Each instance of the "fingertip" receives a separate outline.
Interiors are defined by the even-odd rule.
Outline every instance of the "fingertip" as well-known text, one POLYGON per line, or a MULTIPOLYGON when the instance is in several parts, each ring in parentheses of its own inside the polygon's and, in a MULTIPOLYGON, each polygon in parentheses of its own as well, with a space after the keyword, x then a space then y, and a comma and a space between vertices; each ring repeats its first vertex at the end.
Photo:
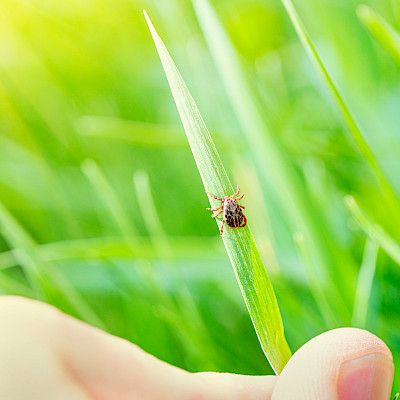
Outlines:
MULTIPOLYGON (((379 364, 379 368, 384 365, 388 368, 383 372, 386 381, 391 383, 393 372, 393 365, 391 352, 383 341, 368 331, 355 328, 341 328, 326 332, 312 339, 297 351, 289 361, 279 378, 273 393, 272 399, 296 398, 297 400, 308 399, 335 399, 346 400, 350 397, 346 397, 340 392, 341 372, 341 366, 350 361, 366 358, 369 364, 353 364, 352 371, 356 368, 374 370, 375 366, 379 364), (382 359, 388 360, 385 364, 380 363, 382 359)), ((371 393, 376 383, 371 383, 368 391, 371 393)), ((363 400, 372 399, 381 399, 378 397, 364 397, 363 400)), ((359 379, 368 379, 360 373, 359 379)), ((358 400, 355 396, 351 400, 358 400)))

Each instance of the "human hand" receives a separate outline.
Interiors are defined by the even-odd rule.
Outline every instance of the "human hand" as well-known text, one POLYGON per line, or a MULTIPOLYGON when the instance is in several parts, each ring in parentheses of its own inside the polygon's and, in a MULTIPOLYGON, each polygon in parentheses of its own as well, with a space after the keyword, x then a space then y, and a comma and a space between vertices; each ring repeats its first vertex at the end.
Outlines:
POLYGON ((16 297, 3 296, 0 301, 0 399, 15 400, 81 400, 85 399, 108 400, 225 400, 269 400, 388 400, 393 377, 393 365, 391 353, 382 341, 367 331, 349 328, 338 329, 327 332, 311 340, 295 353, 280 376, 245 376, 223 373, 190 373, 167 364, 146 353, 131 343, 100 331, 61 313, 54 308, 39 302, 16 297))

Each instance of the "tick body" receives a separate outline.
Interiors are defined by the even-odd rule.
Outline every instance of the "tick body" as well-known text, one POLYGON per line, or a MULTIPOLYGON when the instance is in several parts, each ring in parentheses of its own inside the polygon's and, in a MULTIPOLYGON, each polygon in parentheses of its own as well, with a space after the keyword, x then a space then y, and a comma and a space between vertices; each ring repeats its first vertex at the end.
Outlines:
POLYGON ((220 230, 221 235, 223 234, 225 222, 230 228, 238 228, 246 226, 247 220, 242 210, 246 208, 238 203, 244 196, 244 194, 240 195, 240 188, 241 187, 237 186, 237 191, 230 196, 225 196, 220 198, 209 193, 211 197, 221 202, 220 206, 214 209, 210 208, 207 209, 213 211, 212 218, 215 218, 222 215, 222 222, 220 230))

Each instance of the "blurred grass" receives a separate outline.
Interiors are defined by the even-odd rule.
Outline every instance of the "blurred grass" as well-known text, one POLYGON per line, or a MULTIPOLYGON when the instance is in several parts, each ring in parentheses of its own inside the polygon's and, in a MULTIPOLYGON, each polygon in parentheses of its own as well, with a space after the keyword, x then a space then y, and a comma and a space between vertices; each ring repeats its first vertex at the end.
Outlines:
POLYGON ((398 31, 392 26, 383 18, 369 7, 365 5, 360 5, 357 9, 357 13, 361 21, 365 25, 372 35, 385 50, 400 64, 400 35, 398 31))
MULTIPOLYGON (((26 256, 35 258, 46 283, 46 299, 74 316, 91 320, 69 302, 64 288, 72 287, 101 320, 107 330, 137 343, 160 358, 191 370, 207 369, 256 374, 271 372, 263 357, 213 224, 209 217, 198 175, 142 16, 142 8, 148 9, 181 68, 188 85, 213 133, 229 174, 243 181, 252 225, 258 241, 265 245, 264 259, 276 259, 273 278, 289 344, 293 350, 327 328, 351 324, 354 304, 369 304, 365 325, 389 344, 396 361, 400 360, 399 270, 398 263, 399 231, 393 213, 383 206, 383 198, 364 160, 352 145, 324 87, 304 53, 279 0, 210 0, 236 59, 248 103, 254 103, 260 122, 257 132, 249 132, 226 90, 226 84, 205 41, 191 0, 152 1, 138 0, 71 2, 3 0, 0 16, 0 202, 31 239, 35 250, 9 238, 10 221, 1 224, 0 291, 34 296, 26 256), (88 159, 93 160, 112 187, 115 197, 124 210, 124 224, 135 231, 135 245, 122 233, 108 207, 81 172, 81 164, 88 159), (162 232, 151 229, 132 185, 134 171, 146 171, 162 232), (249 134, 277 144, 284 164, 296 178, 296 187, 276 170, 255 145, 248 140, 249 134), (184 326, 193 304, 206 331, 196 336, 184 326), (371 282, 372 263, 367 263, 367 236, 381 247, 371 282), (139 272, 142 264, 148 264, 156 285, 170 300, 164 302, 139 272), (293 214, 315 221, 311 238, 293 220, 293 214), (284 188, 303 192, 302 212, 295 196, 284 200, 276 194, 284 188), (343 197, 350 194, 363 214, 343 203, 343 197), (190 295, 184 302, 178 286, 184 281, 190 295), (304 237, 308 250, 302 254, 295 239, 304 237), (159 241, 168 243, 172 256, 168 258, 159 241), (326 297, 324 308, 317 302, 322 290, 326 297), (308 255, 311 249, 325 255, 322 259, 308 255), (60 276, 50 277, 46 274, 54 268, 60 276), (311 282, 309 272, 319 271, 311 282)), ((366 19, 359 20, 362 1, 312 1, 295 3, 320 56, 347 105, 362 123, 364 136, 397 197, 400 191, 398 117, 400 103, 398 62, 384 40, 383 30, 374 34, 366 19)), ((400 25, 398 6, 377 0, 370 0, 368 8, 397 33, 400 25)), ((229 78, 231 88, 238 84, 236 76, 229 78)), ((400 386, 400 374, 396 369, 395 386, 400 386)))
POLYGON ((311 61, 315 64, 317 70, 320 72, 329 91, 335 101, 350 134, 362 156, 374 175, 382 191, 382 195, 388 207, 390 213, 395 220, 400 224, 399 202, 395 191, 380 165, 373 151, 366 140, 365 136, 355 118, 349 108, 344 98, 324 64, 310 36, 304 26, 291 0, 281 0, 284 5, 303 46, 307 52, 311 61))
POLYGON ((364 329, 368 328, 367 323, 368 314, 370 297, 376 269, 376 265, 379 247, 377 243, 368 238, 365 244, 364 254, 359 273, 358 282, 355 297, 352 320, 353 325, 364 329))

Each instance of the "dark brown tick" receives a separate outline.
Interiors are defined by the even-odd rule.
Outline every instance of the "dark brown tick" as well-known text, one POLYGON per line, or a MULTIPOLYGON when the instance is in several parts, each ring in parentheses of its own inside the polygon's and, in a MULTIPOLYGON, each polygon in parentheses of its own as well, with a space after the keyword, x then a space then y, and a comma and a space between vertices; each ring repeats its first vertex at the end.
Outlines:
POLYGON ((229 196, 225 196, 221 198, 216 196, 209 193, 208 192, 209 196, 221 202, 220 206, 216 208, 207 208, 207 210, 213 211, 212 218, 215 218, 222 214, 222 222, 220 230, 220 234, 222 235, 224 230, 224 226, 225 222, 229 227, 233 228, 237 228, 246 226, 247 220, 245 216, 242 211, 245 207, 237 203, 244 197, 244 194, 240 195, 240 188, 241 187, 237 186, 237 191, 233 194, 229 196))

